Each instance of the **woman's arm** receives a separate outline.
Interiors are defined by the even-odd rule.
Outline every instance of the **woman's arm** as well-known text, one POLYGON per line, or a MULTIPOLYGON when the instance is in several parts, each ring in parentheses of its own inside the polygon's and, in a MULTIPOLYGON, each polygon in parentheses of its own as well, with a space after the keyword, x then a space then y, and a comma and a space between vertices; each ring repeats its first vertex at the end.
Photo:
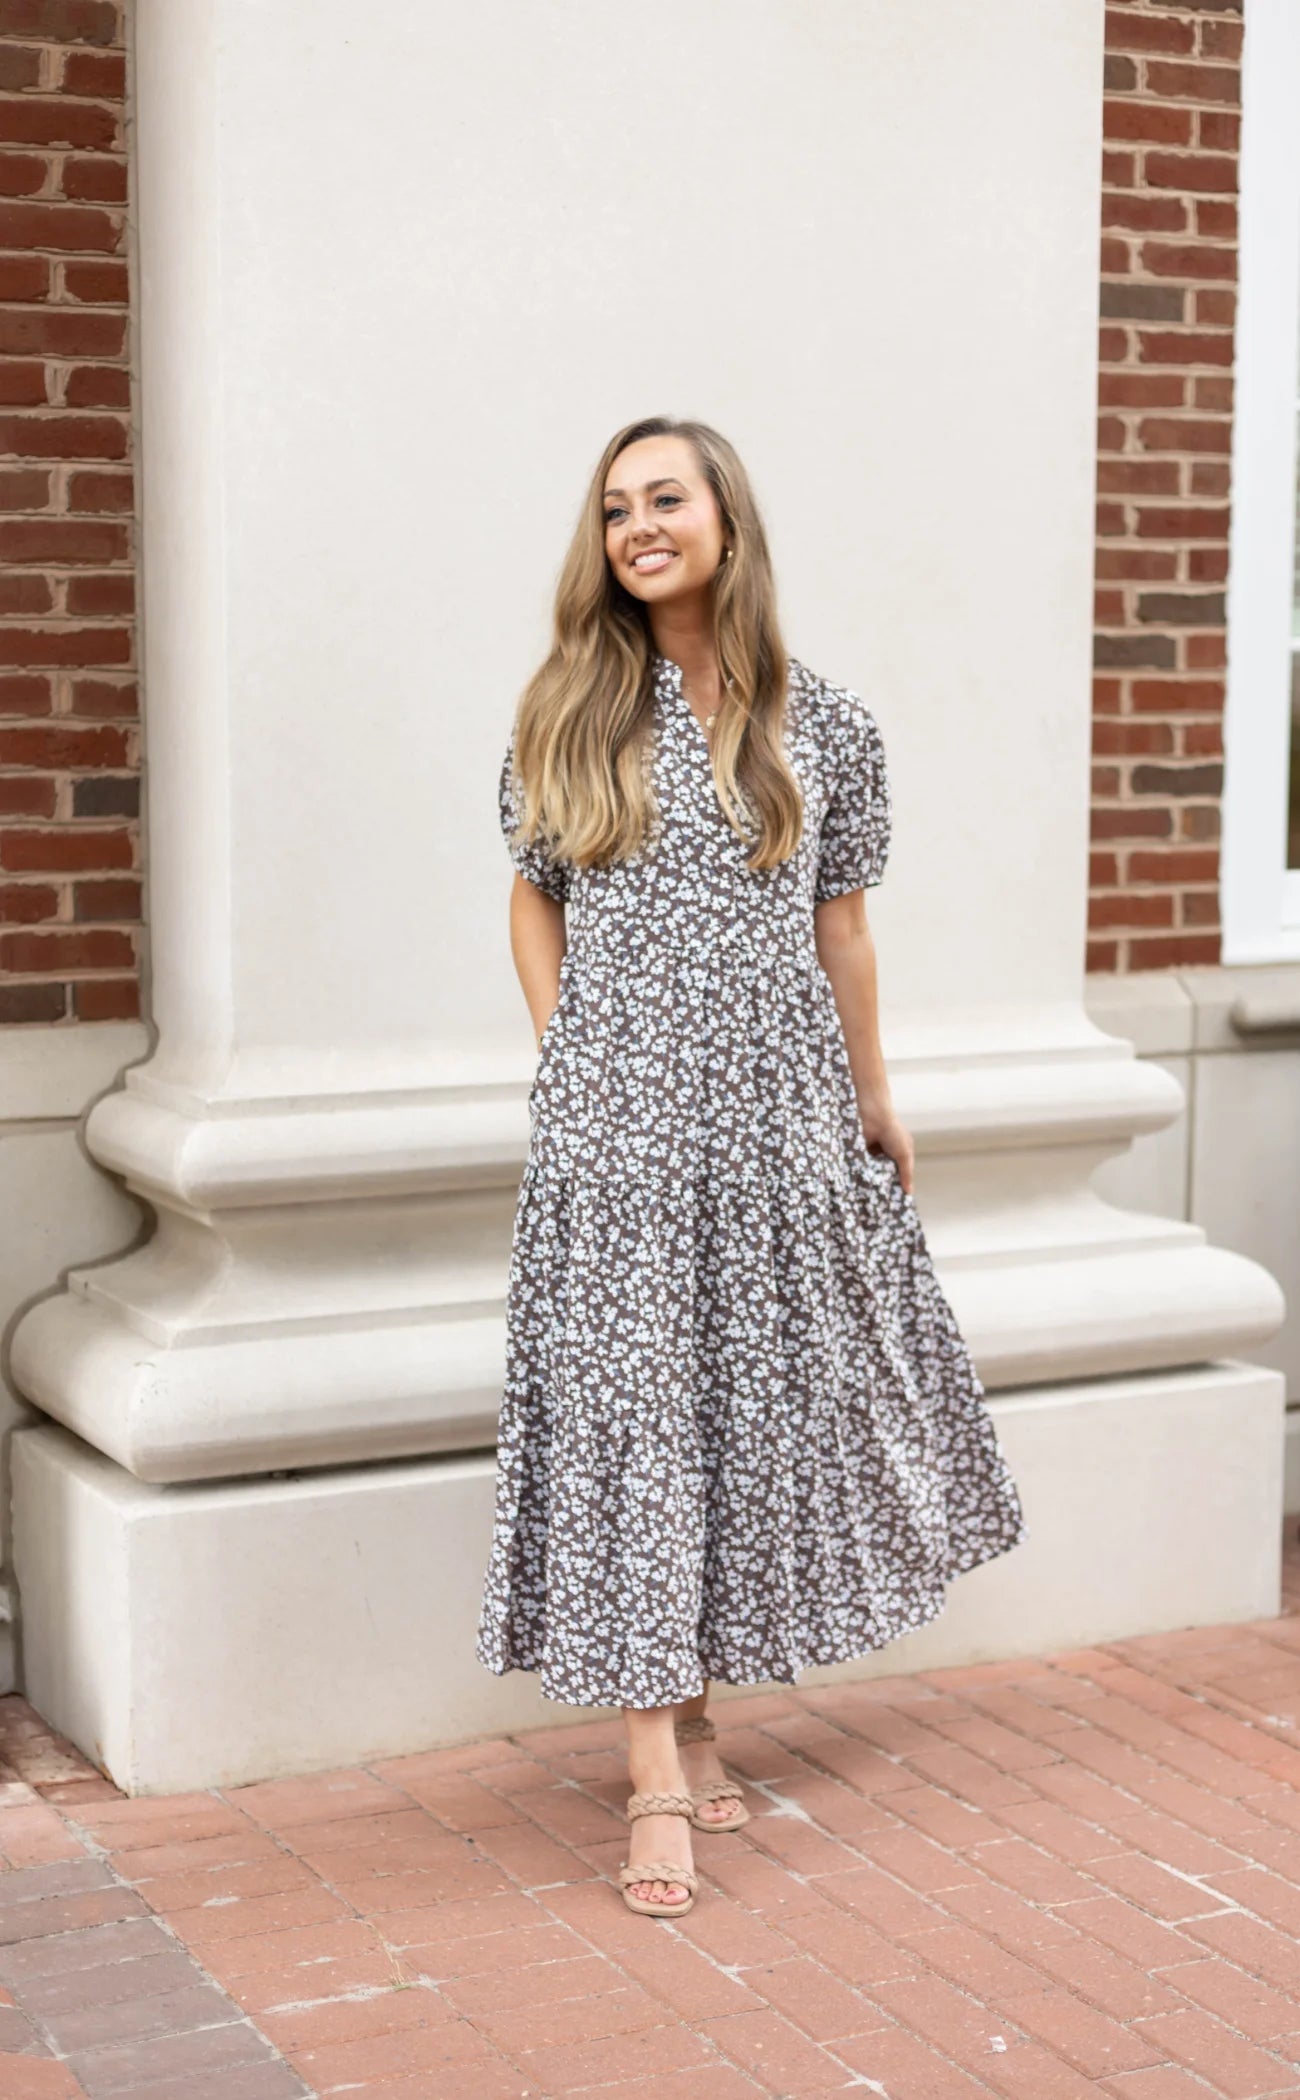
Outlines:
POLYGON ((823 901, 814 910, 814 936, 819 960, 831 984, 843 1030, 863 1130, 868 1142, 894 1159, 905 1191, 911 1195, 914 1184, 914 1149, 912 1139, 894 1110, 879 1038, 876 954, 866 916, 864 890, 857 889, 823 901))
POLYGON ((566 908, 516 870, 511 890, 509 928, 513 959, 539 1044, 558 1000, 560 965, 567 948, 566 908))

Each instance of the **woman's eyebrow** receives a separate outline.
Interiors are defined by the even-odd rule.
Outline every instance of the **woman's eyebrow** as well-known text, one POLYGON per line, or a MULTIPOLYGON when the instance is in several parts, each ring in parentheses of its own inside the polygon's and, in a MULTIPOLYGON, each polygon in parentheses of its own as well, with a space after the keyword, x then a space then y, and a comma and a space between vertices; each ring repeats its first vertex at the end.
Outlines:
MULTIPOLYGON (((643 486, 647 492, 666 485, 670 482, 675 482, 677 486, 685 488, 685 484, 677 477, 661 477, 656 479, 647 481, 643 486)), ((604 498, 626 495, 626 491, 620 488, 607 488, 604 492, 604 498)))

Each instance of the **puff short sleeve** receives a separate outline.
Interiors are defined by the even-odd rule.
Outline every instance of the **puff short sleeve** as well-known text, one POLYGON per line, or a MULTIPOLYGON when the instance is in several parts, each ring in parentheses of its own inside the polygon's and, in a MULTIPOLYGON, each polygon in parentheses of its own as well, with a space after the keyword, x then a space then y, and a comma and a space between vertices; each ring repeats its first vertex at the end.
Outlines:
POLYGON ((523 804, 522 793, 514 774, 514 733, 512 729, 501 766, 498 787, 498 801, 501 827, 512 862, 518 871, 543 892, 562 904, 569 894, 569 863, 553 857, 540 839, 516 840, 512 836, 522 816, 523 804))
POLYGON ((824 716, 824 749, 830 783, 829 803, 821 826, 814 890, 815 903, 878 883, 883 875, 891 838, 892 806, 883 741, 873 714, 858 694, 848 689, 827 689, 829 704, 824 716))

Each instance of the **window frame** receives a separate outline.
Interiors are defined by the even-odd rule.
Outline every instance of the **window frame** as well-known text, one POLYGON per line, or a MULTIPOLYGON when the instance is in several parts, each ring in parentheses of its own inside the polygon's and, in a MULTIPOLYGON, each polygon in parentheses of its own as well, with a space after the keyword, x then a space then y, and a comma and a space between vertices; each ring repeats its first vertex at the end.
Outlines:
POLYGON ((1239 188, 1239 273, 1236 336, 1224 736, 1225 758, 1221 861, 1222 959, 1226 964, 1300 961, 1300 869, 1287 867, 1288 763, 1291 739, 1291 672, 1295 594, 1297 449, 1300 444, 1300 127, 1300 8, 1291 0, 1251 0, 1245 12, 1239 188))

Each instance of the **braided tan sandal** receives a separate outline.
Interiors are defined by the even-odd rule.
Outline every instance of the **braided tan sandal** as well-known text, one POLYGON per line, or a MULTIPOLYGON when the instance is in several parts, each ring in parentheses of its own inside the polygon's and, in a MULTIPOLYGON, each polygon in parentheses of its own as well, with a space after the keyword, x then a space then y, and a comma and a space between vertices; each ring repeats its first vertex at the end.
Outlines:
MULTIPOLYGON (((651 1861, 637 1864, 626 1862, 619 1867, 618 1881, 626 1905, 632 1910, 654 1916, 682 1916, 693 1907, 699 1879, 694 1870, 672 1862, 651 1861), (657 1880, 680 1884, 689 1891, 685 1900, 656 1902, 632 1895, 631 1884, 657 1880)), ((680 1814, 692 1819, 693 1803, 687 1795, 674 1792, 633 1792, 627 1801, 625 1813, 629 1822, 648 1815, 665 1813, 680 1814)))
MULTIPOLYGON (((691 1820, 693 1827, 701 1830, 730 1832, 739 1828, 750 1819, 750 1813, 743 1801, 743 1789, 734 1780, 723 1779, 690 1788, 692 1807, 691 1820), (708 1801, 735 1798, 736 1809, 726 1821, 703 1818, 697 1811, 699 1804, 708 1801)), ((674 1732, 677 1743, 713 1740, 716 1735, 715 1723, 707 1715, 674 1722, 674 1732)))

